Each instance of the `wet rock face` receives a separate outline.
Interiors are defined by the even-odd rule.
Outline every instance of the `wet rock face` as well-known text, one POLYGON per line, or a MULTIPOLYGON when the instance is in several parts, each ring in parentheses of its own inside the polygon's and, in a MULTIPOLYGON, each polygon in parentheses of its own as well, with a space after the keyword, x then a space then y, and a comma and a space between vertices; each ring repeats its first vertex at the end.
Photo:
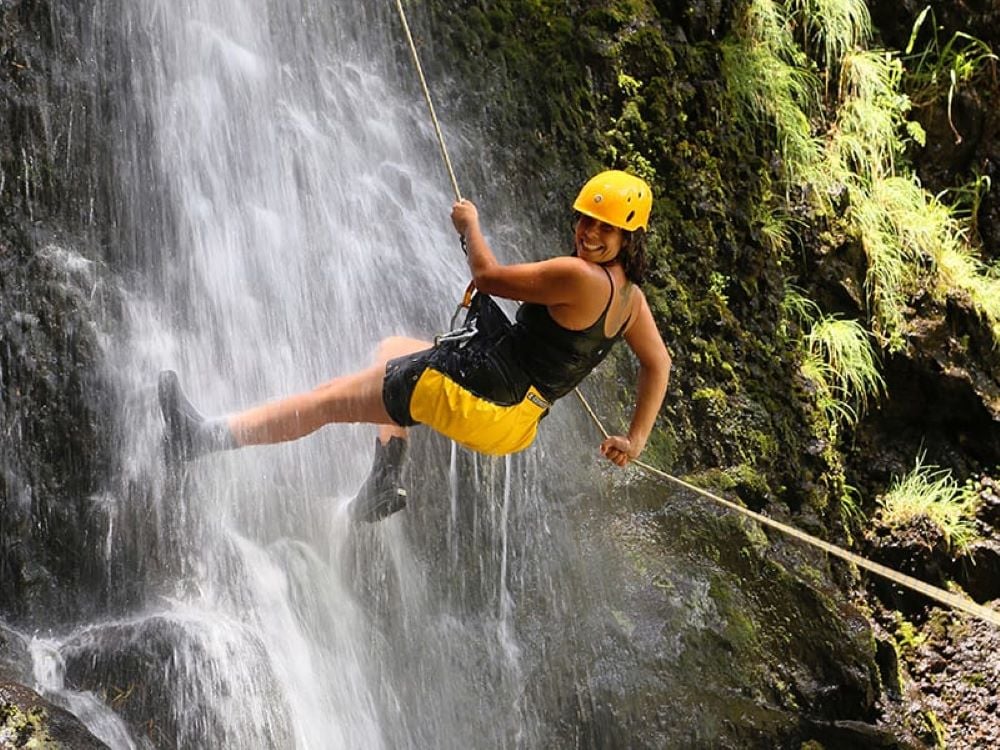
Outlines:
POLYGON ((100 354, 93 322, 102 293, 97 265, 84 258, 92 242, 75 220, 81 203, 90 203, 85 184, 78 184, 88 127, 72 91, 86 98, 91 88, 80 84, 81 71, 71 39, 54 39, 50 3, 25 0, 0 6, 0 89, 5 105, 0 121, 0 288, 0 424, 4 435, 0 452, 0 615, 14 621, 39 619, 53 625, 79 607, 94 607, 94 598, 87 593, 96 576, 96 562, 88 557, 100 526, 89 501, 107 464, 109 436, 98 424, 105 389, 98 375, 100 354), (70 137, 73 117, 76 121, 75 137, 70 137))
POLYGON ((43 748, 93 750, 106 747, 71 713, 47 700, 24 684, 25 677, 32 672, 24 638, 0 623, 0 748, 43 748))
POLYGON ((99 520, 91 511, 91 494, 95 492, 107 455, 108 437, 100 431, 97 408, 103 388, 98 375, 99 355, 95 331, 84 296, 92 291, 89 265, 77 256, 53 245, 44 250, 10 244, 0 237, 0 411, 8 438, 0 446, 0 515, 5 519, 0 533, 0 613, 15 620, 37 616, 53 624, 85 600, 97 574, 93 540, 100 530, 99 520), (76 602, 66 592, 73 592, 82 599, 76 602))
MULTIPOLYGON (((976 511, 976 529, 979 539, 971 545, 966 556, 955 561, 952 568, 952 576, 973 599, 980 603, 985 603, 1000 600, 1000 478, 982 474, 972 485, 978 496, 978 507, 976 511)), ((1000 691, 1000 682, 996 687, 1000 691)))
POLYGON ((247 671, 239 656, 248 648, 264 649, 261 643, 242 640, 238 629, 224 633, 211 629, 211 624, 154 616, 84 630, 63 648, 67 683, 104 696, 108 704, 131 725, 133 736, 144 738, 152 747, 167 750, 197 750, 208 747, 292 747, 296 744, 288 721, 289 709, 279 700, 274 675, 267 669, 247 671), (210 710, 212 696, 227 695, 241 704, 241 710, 256 713, 256 736, 234 735, 224 716, 210 710), (215 674, 204 682, 192 682, 193 676, 209 673, 200 660, 218 660, 220 647, 228 656, 233 669, 225 674, 215 674))
MULTIPOLYGON (((884 671, 901 675, 895 691, 901 697, 899 722, 912 728, 929 745, 968 750, 995 746, 1000 735, 997 719, 1000 714, 1000 632, 993 626, 968 617, 935 609, 929 611, 923 598, 884 583, 872 581, 871 589, 877 596, 874 619, 895 636, 887 637, 895 664, 884 671)), ((923 518, 891 532, 877 523, 869 535, 869 556, 938 586, 950 589, 955 581, 974 601, 996 608, 1000 593, 1000 547, 997 527, 1000 483, 995 477, 981 476, 972 484, 980 499, 975 521, 980 540, 971 544, 965 556, 949 549, 939 528, 923 518)))
POLYGON ((0 180, 0 226, 53 226, 55 218, 63 228, 86 228, 91 232, 100 232, 108 212, 108 173, 93 167, 108 161, 105 122, 100 122, 96 58, 84 48, 94 45, 93 13, 81 13, 78 4, 59 0, 16 0, 0 4, 0 99, 5 103, 0 115, 0 168, 6 179, 0 180))
MULTIPOLYGON (((941 527, 926 516, 915 518, 899 528, 888 528, 880 516, 876 516, 866 536, 866 555, 874 560, 943 589, 948 589, 952 581, 975 601, 984 605, 1000 598, 1000 533, 996 522, 1000 498, 997 494, 998 480, 988 476, 981 476, 973 485, 980 498, 974 521, 977 538, 963 554, 950 546, 941 527)), ((924 597, 881 580, 874 580, 873 587, 881 601, 907 616, 921 618, 928 604, 924 597)))
POLYGON ((975 750, 997 747, 1000 739, 997 717, 1000 713, 1000 635, 995 626, 937 610, 921 628, 919 639, 903 649, 900 666, 909 681, 911 701, 906 702, 904 720, 917 731, 928 746, 946 747, 950 750, 975 750))
MULTIPOLYGON (((869 537, 868 557, 891 568, 941 588, 946 587, 952 556, 942 531, 927 518, 919 518, 900 529, 890 529, 882 525, 876 525, 869 537)), ((878 578, 872 584, 880 599, 895 609, 910 615, 922 611, 927 603, 924 597, 878 578)))
POLYGON ((731 515, 718 515, 703 499, 679 494, 656 482, 634 482, 629 490, 628 510, 619 506, 612 521, 596 521, 588 536, 592 564, 613 568, 619 587, 579 615, 580 627, 599 644, 586 662, 587 650, 564 657, 577 664, 554 672, 577 675, 575 683, 552 685, 565 714, 553 747, 635 747, 799 748, 804 742, 817 741, 827 748, 910 747, 908 736, 879 723, 882 687, 872 634, 862 614, 843 604, 824 562, 807 550, 770 539, 731 515))

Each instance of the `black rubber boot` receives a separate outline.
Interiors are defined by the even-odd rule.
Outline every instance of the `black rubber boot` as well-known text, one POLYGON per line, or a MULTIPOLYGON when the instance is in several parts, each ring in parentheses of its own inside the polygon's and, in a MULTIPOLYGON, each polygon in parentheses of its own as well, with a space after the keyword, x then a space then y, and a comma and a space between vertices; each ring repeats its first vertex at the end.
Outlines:
POLYGON ((177 374, 173 371, 162 371, 159 376, 158 387, 159 401, 166 427, 165 436, 165 450, 168 463, 175 464, 191 460, 199 456, 218 451, 234 449, 238 446, 225 420, 221 418, 207 418, 196 409, 182 392, 177 374))
POLYGON ((405 508, 407 497, 406 489, 402 485, 402 471, 406 450, 406 439, 393 436, 385 446, 376 438, 375 453, 372 468, 368 477, 358 494, 351 503, 350 510, 351 519, 355 522, 373 523, 381 520, 405 508))

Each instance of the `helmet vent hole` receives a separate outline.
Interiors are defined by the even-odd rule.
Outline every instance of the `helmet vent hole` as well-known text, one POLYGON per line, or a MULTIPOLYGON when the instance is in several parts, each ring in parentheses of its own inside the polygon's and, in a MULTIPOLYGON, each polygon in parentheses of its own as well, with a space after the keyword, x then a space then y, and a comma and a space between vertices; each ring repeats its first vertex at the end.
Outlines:
POLYGON ((630 212, 629 213, 626 218, 626 223, 631 222, 635 215, 635 211, 634 210, 630 212))

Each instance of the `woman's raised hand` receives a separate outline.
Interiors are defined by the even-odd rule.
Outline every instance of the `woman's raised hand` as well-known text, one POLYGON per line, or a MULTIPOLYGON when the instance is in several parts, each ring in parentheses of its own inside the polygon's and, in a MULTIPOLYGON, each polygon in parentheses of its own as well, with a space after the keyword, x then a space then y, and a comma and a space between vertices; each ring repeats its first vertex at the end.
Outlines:
POLYGON ((478 225, 478 212, 476 206, 470 201, 463 199, 454 203, 452 208, 451 217, 454 226, 457 232, 463 237, 467 237, 470 229, 478 225))

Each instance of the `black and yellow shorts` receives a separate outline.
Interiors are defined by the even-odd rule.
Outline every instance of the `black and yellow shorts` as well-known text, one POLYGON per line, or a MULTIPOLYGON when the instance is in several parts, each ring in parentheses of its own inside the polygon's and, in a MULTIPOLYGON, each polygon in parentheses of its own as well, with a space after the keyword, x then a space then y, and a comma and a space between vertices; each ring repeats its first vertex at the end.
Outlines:
POLYGON ((394 359, 387 363, 382 391, 383 401, 390 418, 402 426, 424 424, 467 448, 486 454, 503 455, 523 450, 534 441, 539 421, 548 411, 550 405, 535 387, 495 349, 471 342, 465 346, 443 343, 424 351, 394 359))

